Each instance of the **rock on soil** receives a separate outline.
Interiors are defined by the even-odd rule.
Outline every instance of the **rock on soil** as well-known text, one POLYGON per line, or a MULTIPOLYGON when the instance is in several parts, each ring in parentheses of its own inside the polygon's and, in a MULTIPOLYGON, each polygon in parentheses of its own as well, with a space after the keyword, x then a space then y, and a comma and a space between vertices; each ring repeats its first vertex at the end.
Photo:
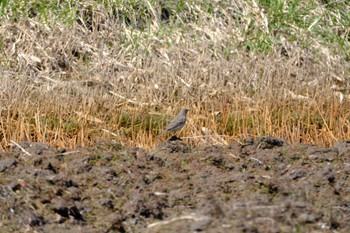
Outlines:
POLYGON ((160 144, 156 149, 148 151, 138 148, 123 148, 118 144, 109 143, 99 144, 92 148, 79 148, 72 150, 57 149, 41 143, 22 142, 10 152, 0 154, 0 226, 1 232, 132 232, 273 232, 350 232, 350 142, 340 142, 332 148, 320 148, 310 145, 291 145, 277 138, 263 137, 257 139, 249 138, 242 144, 233 144, 226 147, 212 146, 193 148, 180 141, 173 141, 160 144))

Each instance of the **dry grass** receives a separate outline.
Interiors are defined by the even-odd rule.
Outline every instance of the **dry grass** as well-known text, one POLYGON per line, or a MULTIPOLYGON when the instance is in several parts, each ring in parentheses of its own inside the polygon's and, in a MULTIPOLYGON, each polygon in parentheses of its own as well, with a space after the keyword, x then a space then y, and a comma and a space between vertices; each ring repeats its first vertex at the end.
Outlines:
MULTIPOLYGON (((194 1, 184 5, 180 12, 170 11, 173 20, 169 22, 160 19, 160 3, 141 2, 146 4, 146 11, 133 13, 128 4, 117 5, 114 11, 93 1, 76 2, 74 14, 70 23, 57 17, 55 12, 47 11, 45 15, 19 17, 10 8, 1 20, 1 67, 1 114, 0 144, 3 151, 14 141, 40 141, 63 147, 71 147, 91 145, 97 137, 106 137, 128 145, 152 147, 157 143, 156 135, 164 126, 169 118, 185 105, 190 108, 189 123, 180 134, 193 145, 218 143, 225 144, 250 136, 270 135, 280 137, 292 142, 310 142, 328 146, 336 142, 350 137, 349 123, 350 113, 348 93, 349 61, 349 30, 336 20, 342 19, 321 3, 307 14, 298 16, 310 21, 305 29, 292 25, 275 28, 271 24, 276 22, 263 5, 245 1, 214 6, 212 12, 205 12, 199 3, 194 1), (336 29, 344 40, 338 45, 318 31, 329 32, 336 29), (328 13, 317 19, 319 11, 328 13)), ((291 7, 283 6, 281 12, 289 12, 291 7)))

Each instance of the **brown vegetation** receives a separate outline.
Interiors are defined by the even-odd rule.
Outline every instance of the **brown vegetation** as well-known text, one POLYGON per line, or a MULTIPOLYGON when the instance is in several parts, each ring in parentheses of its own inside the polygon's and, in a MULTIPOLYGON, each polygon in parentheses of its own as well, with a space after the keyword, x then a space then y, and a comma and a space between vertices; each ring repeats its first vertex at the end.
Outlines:
POLYGON ((247 31, 250 22, 256 28, 265 29, 264 13, 260 7, 234 6, 242 11, 242 23, 228 14, 231 8, 224 8, 222 17, 216 17, 192 10, 197 20, 182 22, 184 27, 176 27, 158 19, 150 4, 148 9, 152 12, 149 27, 141 30, 134 25, 122 24, 118 17, 110 17, 107 9, 90 2, 76 6, 82 8, 77 20, 69 25, 54 20, 47 23, 31 18, 16 20, 3 18, 0 28, 1 40, 1 127, 0 132, 1 148, 5 149, 14 141, 39 141, 58 146, 72 148, 78 145, 90 145, 98 137, 107 137, 126 144, 152 148, 157 141, 155 137, 169 119, 185 106, 190 107, 189 122, 181 134, 191 144, 215 143, 224 144, 249 136, 268 135, 280 137, 292 142, 310 142, 329 146, 338 140, 349 138, 349 102, 347 93, 350 64, 345 55, 339 55, 338 48, 323 46, 305 31, 299 35, 311 40, 308 45, 284 40, 288 32, 280 32, 281 45, 273 45, 267 53, 251 52, 245 42, 252 40, 247 31), (93 10, 88 11, 90 3, 93 10))

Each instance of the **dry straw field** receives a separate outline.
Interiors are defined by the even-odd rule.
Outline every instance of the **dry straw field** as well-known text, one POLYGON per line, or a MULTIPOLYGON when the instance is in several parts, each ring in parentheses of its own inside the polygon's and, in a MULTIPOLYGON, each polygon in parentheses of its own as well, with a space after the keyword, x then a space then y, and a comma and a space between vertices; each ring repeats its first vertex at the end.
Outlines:
POLYGON ((60 1, 30 0, 26 1, 1 1, 0 36, 0 76, 1 80, 0 105, 1 118, 0 139, 1 150, 6 150, 16 141, 39 141, 62 147, 88 146, 103 137, 128 145, 152 148, 159 140, 155 137, 163 128, 169 119, 185 106, 190 108, 188 125, 179 134, 190 145, 211 144, 226 144, 250 136, 270 135, 283 138, 290 142, 306 142, 329 146, 340 140, 350 139, 349 79, 350 75, 350 6, 348 1, 309 0, 305 1, 273 1, 265 0, 231 1, 168 0, 60 1))

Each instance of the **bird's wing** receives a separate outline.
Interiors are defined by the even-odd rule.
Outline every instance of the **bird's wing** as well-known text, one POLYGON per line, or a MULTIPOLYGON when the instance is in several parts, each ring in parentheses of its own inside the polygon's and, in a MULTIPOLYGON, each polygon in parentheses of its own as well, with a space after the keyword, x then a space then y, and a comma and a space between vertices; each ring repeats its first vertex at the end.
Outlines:
POLYGON ((186 122, 186 118, 184 117, 180 117, 182 118, 175 118, 169 122, 168 127, 167 125, 166 130, 171 130, 178 127, 180 124, 184 124, 186 122))

